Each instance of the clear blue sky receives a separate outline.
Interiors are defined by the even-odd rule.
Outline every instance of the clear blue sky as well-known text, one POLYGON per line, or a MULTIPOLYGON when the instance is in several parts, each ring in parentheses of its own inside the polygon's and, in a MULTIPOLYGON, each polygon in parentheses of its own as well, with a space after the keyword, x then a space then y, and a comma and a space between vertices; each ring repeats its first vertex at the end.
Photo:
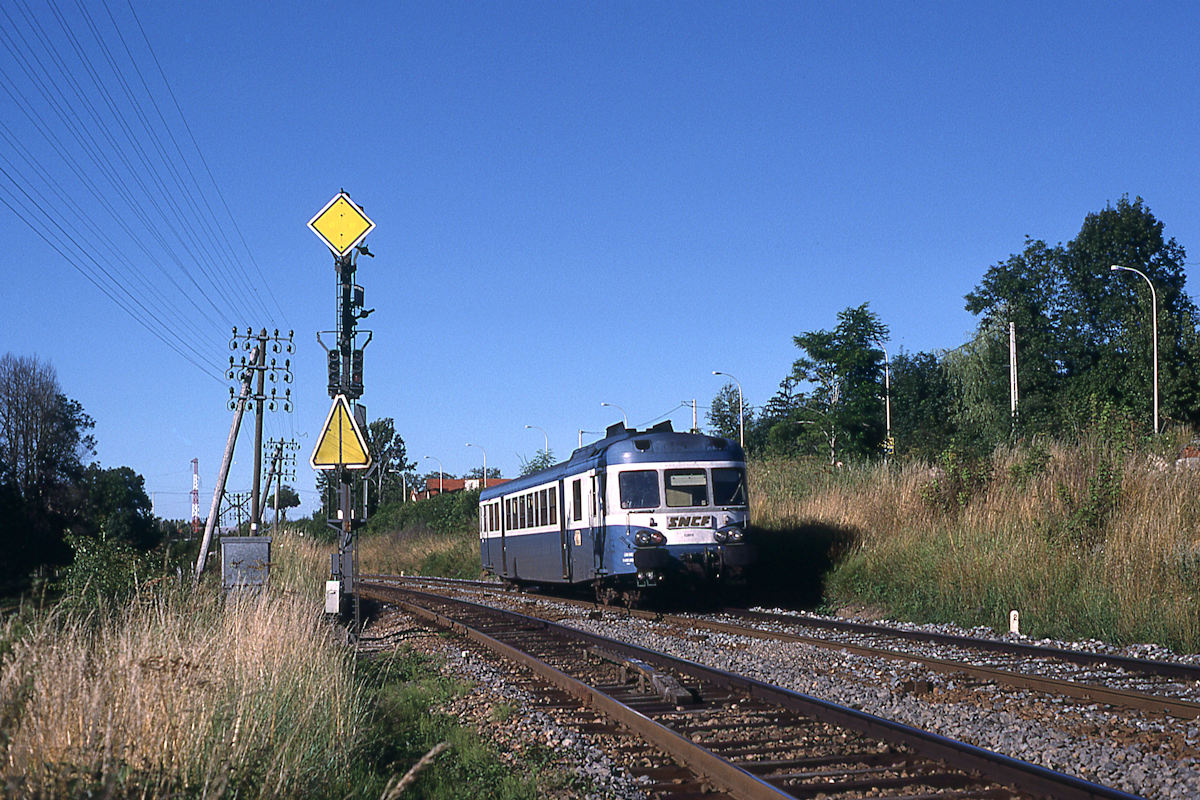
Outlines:
MULTIPOLYGON (((378 224, 359 270, 375 337, 365 355, 368 416, 392 416, 414 459, 432 454, 456 475, 480 464, 482 454, 509 476, 542 446, 541 425, 556 456, 568 456, 582 429, 596 431, 621 418, 601 401, 617 404, 639 425, 670 415, 680 428, 691 424, 683 400, 706 404, 721 386, 712 369, 737 375, 752 405, 766 402, 797 355, 792 335, 835 325, 838 310, 867 301, 892 329, 891 352, 954 348, 975 326, 962 301, 988 267, 1022 248, 1025 235, 1057 242, 1074 237, 1085 215, 1124 195, 1141 196, 1193 258, 1200 250, 1200 49, 1194 44, 1200 13, 1195 4, 1039 3, 259 3, 131 1, 188 126, 184 127, 126 0, 83 0, 90 17, 64 1, 18 0, 0 17, 0 168, 0 236, 5 244, 1 351, 37 356, 55 366, 63 389, 95 418, 101 464, 139 470, 163 517, 189 517, 190 460, 199 458, 205 514, 229 427, 226 341, 232 324, 296 329, 295 412, 268 416, 267 435, 300 438, 299 486, 308 511, 316 502, 307 458, 330 404, 316 331, 335 325, 332 257, 304 223, 343 186, 378 224), (138 322, 79 273, 94 256, 144 309, 138 322), (24 221, 33 221, 70 259, 51 248, 24 221), (180 340, 187 359, 147 330, 180 340)), ((252 425, 245 425, 230 490, 248 490, 252 425)))

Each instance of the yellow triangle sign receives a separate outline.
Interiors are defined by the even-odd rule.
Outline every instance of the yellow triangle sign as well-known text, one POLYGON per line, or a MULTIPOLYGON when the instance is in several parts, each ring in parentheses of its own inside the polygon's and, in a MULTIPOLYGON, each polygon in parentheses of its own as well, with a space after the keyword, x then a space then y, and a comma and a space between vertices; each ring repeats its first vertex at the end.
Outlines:
POLYGON ((337 395, 335 399, 315 448, 310 459, 311 466, 315 469, 333 469, 341 467, 349 469, 366 469, 371 466, 372 460, 366 442, 352 413, 347 398, 343 395, 337 395))

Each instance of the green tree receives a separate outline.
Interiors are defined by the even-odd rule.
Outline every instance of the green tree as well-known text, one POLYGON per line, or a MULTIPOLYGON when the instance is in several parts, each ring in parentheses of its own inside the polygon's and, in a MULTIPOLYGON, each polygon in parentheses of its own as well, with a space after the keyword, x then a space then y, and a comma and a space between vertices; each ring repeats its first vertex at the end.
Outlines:
MULTIPOLYGON (((479 466, 472 469, 463 475, 465 479, 480 479, 483 475, 483 467, 479 466)), ((489 480, 502 478, 500 468, 490 467, 487 470, 487 477, 489 480)))
MULTIPOLYGON (((281 521, 286 523, 286 517, 287 509, 297 507, 301 504, 301 500, 297 492, 289 485, 283 484, 278 487, 278 507, 281 521)), ((272 508, 276 505, 273 497, 271 502, 272 508)))
POLYGON ((36 565, 50 563, 59 564, 69 562, 71 554, 63 537, 64 530, 77 518, 81 492, 77 485, 84 471, 83 459, 94 452, 95 441, 89 432, 95 425, 79 403, 63 394, 53 367, 34 358, 7 354, 0 358, 0 546, 9 575, 24 575, 36 565))
POLYGON ((1007 417, 1007 348, 998 346, 1009 322, 1016 323, 1020 427, 1027 432, 1061 432, 1086 425, 1097 405, 1112 408, 1148 423, 1151 419, 1152 313, 1148 288, 1137 275, 1109 270, 1115 264, 1140 270, 1153 282, 1158 298, 1161 406, 1163 417, 1193 424, 1200 423, 1200 340, 1197 335, 1197 310, 1185 293, 1185 250, 1173 239, 1165 238, 1163 226, 1139 198, 1122 197, 1117 204, 1087 215, 1078 235, 1064 246, 1028 239, 1024 251, 990 268, 977 288, 966 296, 967 310, 982 317, 975 341, 976 365, 989 376, 964 403, 986 403, 991 410, 967 409, 968 416, 1007 417))
POLYGON ((754 428, 754 411, 733 382, 728 382, 720 389, 711 401, 707 415, 707 422, 712 433, 735 441, 739 440, 739 412, 742 417, 741 421, 747 433, 754 428))
POLYGON ((160 542, 161 531, 152 514, 151 501, 144 489, 144 478, 129 467, 103 468, 96 462, 86 468, 82 477, 81 485, 85 499, 85 509, 82 522, 86 530, 94 537, 104 536, 108 540, 120 540, 140 550, 150 550, 160 542))
POLYGON ((394 418, 384 417, 369 423, 366 435, 373 459, 376 465, 374 469, 374 487, 375 497, 368 506, 373 509, 379 502, 387 500, 397 501, 402 498, 404 486, 403 475, 412 471, 416 465, 408 460, 405 442, 395 429, 394 418))
POLYGON ((18 357, 10 353, 0 358, 0 464, 4 465, 5 478, 11 482, 26 500, 41 502, 53 506, 61 502, 64 488, 77 481, 83 471, 83 458, 94 452, 95 440, 88 432, 95 424, 83 410, 81 404, 63 395, 53 368, 34 357, 18 357))
MULTIPOLYGON (((540 449, 531 459, 526 459, 522 456, 518 456, 520 461, 520 476, 529 475, 550 467, 555 463, 552 450, 540 449)), ((489 470, 489 478, 492 474, 489 470)), ((498 470, 496 477, 499 477, 498 470)))
POLYGON ((831 463, 838 460, 839 455, 870 456, 880 453, 884 428, 883 389, 882 385, 884 356, 879 344, 888 341, 888 329, 866 304, 848 308, 838 314, 838 326, 833 330, 814 330, 794 337, 794 344, 805 353, 793 363, 791 377, 798 385, 808 383, 812 388, 798 404, 805 422, 812 424, 821 431, 828 445, 828 453, 831 463))
POLYGON ((950 445, 953 429, 950 425, 954 403, 954 395, 951 384, 942 365, 936 356, 928 352, 908 353, 901 351, 891 361, 892 429, 898 455, 909 455, 932 461, 950 445))

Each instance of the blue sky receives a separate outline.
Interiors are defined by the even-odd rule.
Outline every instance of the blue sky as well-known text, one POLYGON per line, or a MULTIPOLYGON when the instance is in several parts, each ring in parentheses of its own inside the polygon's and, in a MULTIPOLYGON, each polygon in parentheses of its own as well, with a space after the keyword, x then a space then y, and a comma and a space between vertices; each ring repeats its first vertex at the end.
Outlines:
MULTIPOLYGON (((51 362, 65 391, 95 417, 100 462, 145 474, 160 516, 188 517, 191 459, 199 458, 205 513, 229 427, 226 342, 231 324, 296 330, 295 413, 268 415, 267 435, 300 439, 299 484, 307 511, 316 503, 307 458, 330 405, 316 332, 335 325, 332 258, 304 223, 343 186, 377 223, 358 273, 371 315, 364 401, 370 417, 392 416, 414 459, 431 454, 456 475, 487 459, 509 476, 542 446, 541 425, 557 457, 570 454, 580 429, 598 431, 621 417, 600 402, 616 403, 638 426, 668 416, 686 428, 693 397, 704 407, 721 386, 712 369, 737 375, 751 404, 765 403, 798 354, 791 336, 835 324, 838 310, 867 301, 891 329, 890 351, 953 348, 975 327, 962 302, 989 266, 1022 249, 1025 235, 1057 242, 1074 237, 1085 215, 1124 195, 1139 196, 1193 254, 1199 247, 1200 59, 1193 40, 1200 14, 1193 4, 1025 3, 306 3, 144 2, 84 0, 83 6, 24 0, 9 6, 0 47, 0 190, 6 312, 0 349, 51 362), (29 227, 29 221, 69 252, 47 218, 77 224, 75 264, 96 256, 149 312, 125 313, 29 227), (24 72, 39 65, 76 76, 80 94, 24 72), (146 329, 179 333, 187 359, 146 329), (85 63, 111 88, 111 110, 90 81, 85 63), (138 28, 139 20, 174 95, 168 93, 138 28), (63 91, 63 117, 40 92, 63 91), (181 198, 178 217, 155 210, 181 198), (78 40, 77 54, 55 11, 78 40)), ((252 425, 244 425, 230 490, 248 490, 252 425)))

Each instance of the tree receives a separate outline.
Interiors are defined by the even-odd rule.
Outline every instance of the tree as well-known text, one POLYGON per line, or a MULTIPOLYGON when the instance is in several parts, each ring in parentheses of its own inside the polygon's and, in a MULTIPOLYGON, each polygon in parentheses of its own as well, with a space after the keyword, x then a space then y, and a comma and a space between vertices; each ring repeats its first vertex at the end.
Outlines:
POLYGON ((935 458, 949 446, 953 430, 949 423, 954 405, 954 395, 951 384, 943 367, 936 356, 928 352, 908 353, 901 351, 891 360, 892 429, 898 455, 910 455, 930 460, 935 458))
POLYGON ((94 462, 85 469, 81 484, 85 500, 85 510, 81 522, 86 531, 94 538, 123 541, 140 550, 150 550, 160 542, 161 532, 152 514, 151 501, 145 491, 143 477, 127 466, 106 469, 94 462))
POLYGON ((754 411, 746 402, 745 397, 740 395, 737 386, 730 381, 720 389, 711 402, 707 416, 710 431, 715 434, 735 441, 739 439, 739 409, 741 410, 742 422, 746 431, 750 431, 754 424, 754 411))
MULTIPOLYGON (((483 467, 479 466, 472 469, 463 475, 465 479, 480 479, 483 475, 483 467)), ((499 479, 501 476, 500 468, 490 467, 487 470, 487 479, 499 479)))
POLYGON ((82 458, 94 452, 95 441, 88 431, 94 427, 94 421, 84 413, 81 404, 63 395, 53 368, 34 357, 17 357, 9 353, 0 359, 0 463, 5 464, 5 476, 26 500, 55 505, 61 489, 79 478, 83 471, 82 458))
POLYGON ((0 358, 0 552, 4 553, 9 574, 23 575, 35 565, 66 562, 72 557, 62 533, 77 518, 81 497, 77 483, 84 472, 83 459, 94 451, 94 438, 87 432, 95 425, 79 403, 63 395, 53 368, 34 357, 18 357, 10 353, 0 358))
MULTIPOLYGON (((1016 326, 1020 399, 1019 417, 1023 431, 1059 432, 1086 424, 1097 405, 1111 407, 1149 423, 1151 418, 1152 312, 1148 289, 1137 275, 1109 270, 1113 263, 1142 271, 1153 284, 1157 293, 1162 416, 1194 424, 1200 423, 1200 339, 1197 335, 1197 309, 1185 294, 1185 251, 1176 241, 1164 237, 1164 227, 1139 198, 1122 197, 1115 205, 1087 215, 1078 235, 1065 246, 1027 239, 1024 251, 990 268, 979 286, 965 297, 967 310, 982 317, 975 343, 993 342, 976 353, 988 375, 1006 374, 1007 350, 993 345, 1011 320, 1016 326)), ((990 379, 992 390, 975 398, 997 409, 992 413, 1007 417, 1007 380, 990 379)))
MULTIPOLYGON (((521 456, 517 456, 520 460, 520 476, 529 475, 547 468, 554 465, 554 458, 551 450, 542 449, 537 451, 535 455, 528 460, 521 456)), ((496 477, 500 477, 498 469, 496 477)), ((489 469, 489 477, 491 477, 491 473, 489 469)))
POLYGON ((301 500, 297 492, 289 485, 282 484, 278 486, 278 508, 281 522, 286 522, 286 513, 287 509, 297 507, 301 504, 301 500))
POLYGON ((807 422, 815 425, 824 433, 831 463, 837 462, 839 453, 867 456, 880 452, 884 429, 882 386, 884 354, 878 346, 888 339, 888 329, 865 303, 859 306, 847 308, 838 314, 839 325, 834 329, 810 331, 794 337, 794 344, 806 354, 794 362, 791 376, 797 385, 807 383, 813 387, 797 404, 807 422))
POLYGON ((415 463, 407 460, 406 446, 403 439, 395 430, 394 418, 384 417, 371 422, 367 427, 366 436, 375 464, 375 499, 369 504, 372 509, 385 499, 397 500, 402 498, 404 480, 402 475, 410 472, 416 467, 415 463))

